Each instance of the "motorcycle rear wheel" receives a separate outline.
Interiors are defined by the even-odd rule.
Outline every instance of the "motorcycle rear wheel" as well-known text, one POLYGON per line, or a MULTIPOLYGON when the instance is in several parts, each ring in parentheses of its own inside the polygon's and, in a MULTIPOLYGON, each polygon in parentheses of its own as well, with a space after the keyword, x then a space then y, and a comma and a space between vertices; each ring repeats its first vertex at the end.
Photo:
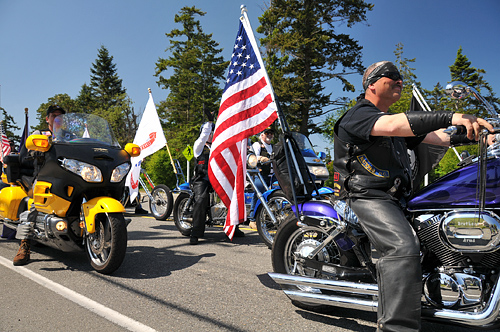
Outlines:
POLYGON ((269 195, 267 199, 267 203, 277 222, 277 225, 274 224, 263 205, 260 205, 256 215, 256 221, 258 234, 266 245, 271 249, 273 244, 274 238, 278 229, 279 225, 283 223, 290 214, 294 214, 282 190, 276 190, 269 195))
POLYGON ((96 215, 95 223, 96 225, 95 233, 87 235, 85 239, 85 251, 93 269, 102 274, 111 274, 119 268, 124 259, 127 247, 127 232, 125 219, 122 213, 111 213, 107 214, 100 214, 96 215))
POLYGON ((173 196, 171 191, 168 186, 163 184, 159 184, 154 187, 151 193, 152 198, 149 203, 151 213, 152 213, 156 220, 164 221, 169 217, 172 212, 173 206, 173 196))
POLYGON ((175 201, 173 211, 174 218, 174 222, 176 227, 182 235, 187 236, 191 236, 192 222, 192 200, 190 203, 190 195, 187 193, 180 193, 175 201), (191 206, 186 206, 188 204, 191 206))
MULTIPOLYGON (((282 223, 274 239, 271 257, 274 272, 279 273, 309 277, 321 278, 321 271, 306 267, 300 262, 301 258, 305 257, 320 243, 325 240, 328 235, 326 231, 319 227, 315 226, 309 226, 301 227, 297 226, 297 218, 293 213, 282 223)), ((316 260, 326 262, 340 264, 340 253, 334 241, 332 241, 322 250, 316 256, 316 260)), ((297 301, 291 301, 294 305, 302 309, 325 313, 332 310, 332 306, 320 305, 297 301)), ((321 292, 319 289, 299 286, 301 290, 316 293, 321 292)), ((297 286, 287 286, 291 289, 297 289, 297 286)))

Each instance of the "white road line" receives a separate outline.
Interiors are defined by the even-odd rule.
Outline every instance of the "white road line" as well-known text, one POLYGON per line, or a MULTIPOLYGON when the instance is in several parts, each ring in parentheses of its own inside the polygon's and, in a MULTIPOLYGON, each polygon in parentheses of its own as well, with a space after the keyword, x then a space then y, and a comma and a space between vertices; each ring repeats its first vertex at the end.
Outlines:
POLYGON ((150 332, 157 331, 149 327, 122 314, 92 300, 76 292, 50 280, 24 267, 18 266, 13 266, 12 261, 0 256, 0 264, 26 277, 48 289, 81 306, 110 321, 131 331, 144 332, 150 332))

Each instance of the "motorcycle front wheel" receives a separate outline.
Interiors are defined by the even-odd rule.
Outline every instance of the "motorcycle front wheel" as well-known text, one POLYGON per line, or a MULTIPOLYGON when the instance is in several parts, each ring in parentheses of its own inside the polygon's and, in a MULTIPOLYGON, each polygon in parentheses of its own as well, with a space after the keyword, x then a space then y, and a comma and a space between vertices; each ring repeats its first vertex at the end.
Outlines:
POLYGON ((181 192, 175 201, 173 211, 174 218, 174 222, 176 227, 182 235, 186 236, 190 236, 192 227, 192 200, 191 196, 187 193, 181 192))
POLYGON ((107 214, 97 214, 95 220, 95 233, 86 235, 85 242, 85 250, 93 269, 102 274, 110 274, 119 268, 122 263, 125 256, 127 245, 127 232, 125 219, 122 213, 109 213, 107 214))
POLYGON ((170 215, 172 211, 173 207, 173 196, 170 189, 166 185, 162 184, 157 184, 154 188, 151 193, 152 198, 149 203, 151 213, 154 215, 155 219, 163 221, 167 219, 170 215))
MULTIPOLYGON (((286 218, 284 222, 280 227, 274 239, 271 257, 274 272, 279 273, 309 277, 319 278, 323 277, 321 271, 304 265, 303 260, 320 244, 328 237, 328 233, 320 227, 314 226, 309 226, 299 227, 297 224, 297 217, 293 214, 286 218)), ((321 262, 327 262, 336 264, 340 264, 340 252, 335 241, 331 241, 316 255, 314 259, 321 262)), ((332 310, 331 306, 313 304, 311 303, 296 301, 291 302, 299 308, 320 312, 327 312, 332 310)), ((303 286, 288 286, 291 290, 299 287, 303 291, 315 293, 321 292, 321 290, 315 288, 303 286)))
POLYGON ((275 225, 264 206, 260 205, 256 215, 256 221, 258 234, 266 245, 271 249, 279 225, 282 224, 287 217, 294 214, 289 203, 282 190, 276 190, 269 195, 267 199, 267 203, 277 222, 275 225))

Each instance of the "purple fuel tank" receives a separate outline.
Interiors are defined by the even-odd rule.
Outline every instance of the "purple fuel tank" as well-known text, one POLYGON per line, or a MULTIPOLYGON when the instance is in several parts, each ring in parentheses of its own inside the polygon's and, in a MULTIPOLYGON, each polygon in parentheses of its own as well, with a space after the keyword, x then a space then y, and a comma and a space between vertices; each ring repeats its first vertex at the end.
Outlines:
MULTIPOLYGON (((478 205, 479 190, 478 167, 478 163, 476 162, 454 171, 440 178, 431 184, 416 193, 408 203, 408 207, 409 211, 436 209, 461 208, 469 208, 478 205)), ((493 158, 488 160, 487 164, 485 202, 487 208, 493 208, 500 207, 500 158, 493 158)))

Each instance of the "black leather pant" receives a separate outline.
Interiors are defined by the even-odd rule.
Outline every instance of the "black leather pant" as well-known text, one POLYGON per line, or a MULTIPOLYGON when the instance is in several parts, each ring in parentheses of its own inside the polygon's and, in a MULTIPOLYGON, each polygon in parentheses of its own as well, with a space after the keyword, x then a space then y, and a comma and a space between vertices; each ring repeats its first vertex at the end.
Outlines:
POLYGON ((194 192, 193 213, 193 223, 191 232, 191 236, 200 238, 204 236, 206 220, 207 213, 209 205, 209 190, 211 189, 211 185, 209 181, 204 178, 199 178, 191 183, 191 188, 194 192))
POLYGON ((380 253, 382 257, 377 261, 378 301, 378 331, 420 331, 422 275, 420 261, 420 247, 418 237, 408 222, 399 204, 386 194, 386 198, 360 199, 352 199, 350 206, 359 218, 360 224, 374 246, 380 253))

